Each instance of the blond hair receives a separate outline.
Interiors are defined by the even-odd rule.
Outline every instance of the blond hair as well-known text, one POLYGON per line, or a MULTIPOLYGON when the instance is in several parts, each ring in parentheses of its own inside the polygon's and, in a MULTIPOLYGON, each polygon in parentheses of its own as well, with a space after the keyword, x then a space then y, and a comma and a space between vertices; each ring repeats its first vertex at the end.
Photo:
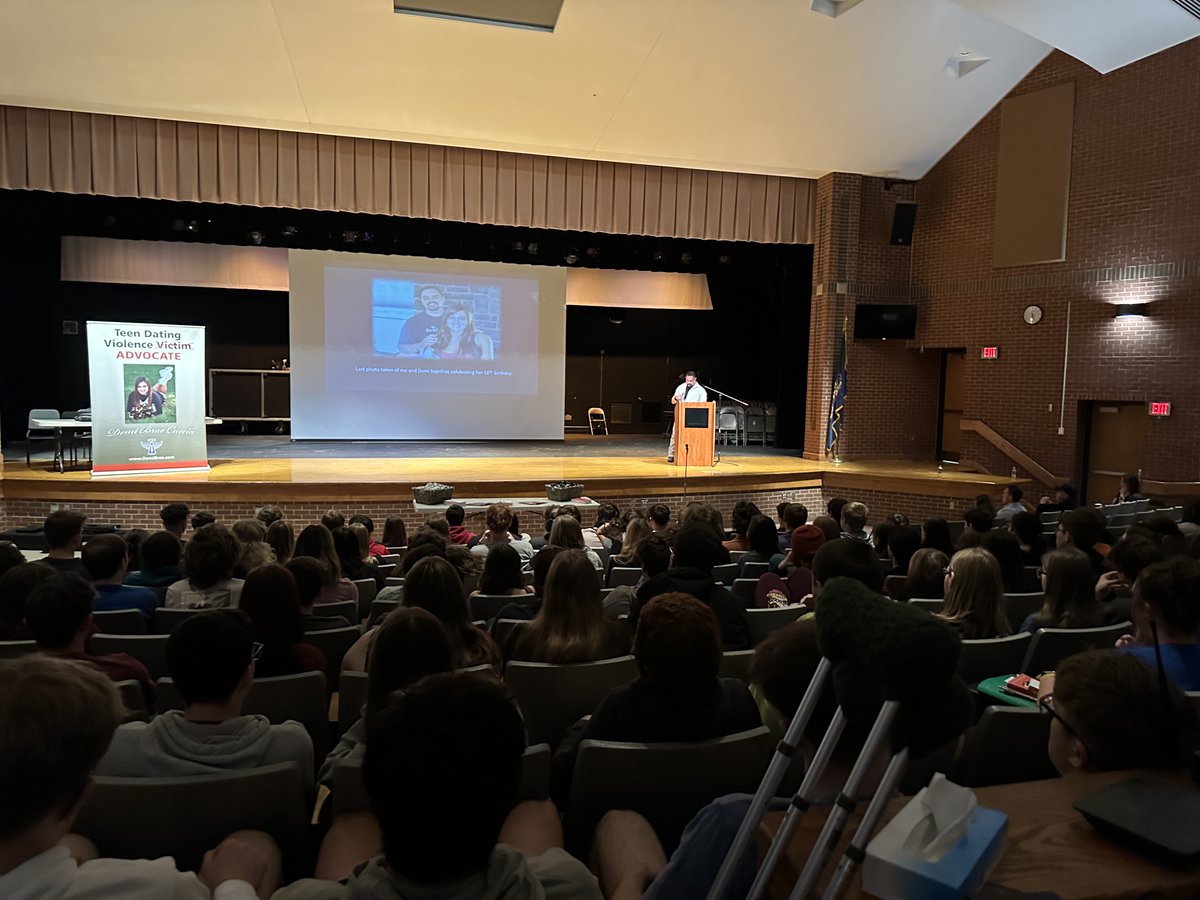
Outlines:
POLYGON ((1008 634, 1010 630, 1005 616, 1003 581, 998 561, 991 552, 981 547, 972 547, 958 551, 951 558, 949 566, 953 573, 940 616, 958 627, 962 638, 966 640, 991 638, 1008 634))
POLYGON ((610 644, 611 629, 604 616, 597 573, 592 563, 581 550, 573 549, 558 553, 551 565, 546 579, 542 606, 533 620, 521 630, 520 639, 514 658, 553 663, 585 662, 601 658, 610 644))
POLYGON ((52 812, 61 817, 67 816, 78 802, 125 712, 113 682, 90 664, 38 654, 0 662, 0 794, 4 799, 0 811, 0 842, 13 838, 52 812))

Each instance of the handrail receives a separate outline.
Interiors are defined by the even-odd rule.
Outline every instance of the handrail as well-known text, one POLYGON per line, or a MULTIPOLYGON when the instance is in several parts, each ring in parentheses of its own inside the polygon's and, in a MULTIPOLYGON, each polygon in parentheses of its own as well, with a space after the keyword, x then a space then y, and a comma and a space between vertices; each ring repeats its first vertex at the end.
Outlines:
POLYGON ((1055 475, 1041 465, 981 420, 964 418, 960 422, 960 429, 965 432, 969 431, 977 434, 1009 458, 1017 463, 1045 485, 1050 486, 1068 480, 1055 475))

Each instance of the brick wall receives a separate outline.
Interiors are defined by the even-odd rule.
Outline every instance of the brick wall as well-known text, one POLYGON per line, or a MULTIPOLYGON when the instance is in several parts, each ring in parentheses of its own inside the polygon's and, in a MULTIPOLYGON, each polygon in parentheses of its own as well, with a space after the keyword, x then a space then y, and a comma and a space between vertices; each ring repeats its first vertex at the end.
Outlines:
MULTIPOLYGON (((1149 480, 1194 481, 1200 468, 1200 405, 1197 401, 1192 357, 1200 335, 1200 178, 1200 40, 1195 40, 1104 76, 1058 52, 1052 54, 1012 91, 1017 95, 1073 80, 1076 95, 1066 260, 1056 263, 995 269, 991 262, 1000 123, 999 107, 991 111, 914 187, 884 188, 878 179, 839 174, 820 180, 817 193, 819 236, 815 259, 808 448, 822 447, 836 324, 855 301, 909 296, 919 304, 917 340, 907 346, 851 344, 844 454, 916 456, 932 453, 936 436, 939 348, 966 347, 964 417, 981 419, 1056 475, 1079 478, 1082 461, 1081 405, 1089 401, 1174 401, 1172 418, 1147 422, 1141 467, 1149 480), (908 190, 919 206, 912 250, 886 246, 890 206, 908 190), (1114 321, 1114 301, 1152 302, 1149 319, 1114 321), (1058 432, 1068 302, 1071 329, 1063 436, 1058 432), (1046 313, 1037 326, 1023 324, 1020 313, 1034 303, 1046 313), (999 360, 980 360, 983 345, 999 346, 999 360)), ((980 437, 965 433, 962 455, 999 474, 1013 463, 980 437)))

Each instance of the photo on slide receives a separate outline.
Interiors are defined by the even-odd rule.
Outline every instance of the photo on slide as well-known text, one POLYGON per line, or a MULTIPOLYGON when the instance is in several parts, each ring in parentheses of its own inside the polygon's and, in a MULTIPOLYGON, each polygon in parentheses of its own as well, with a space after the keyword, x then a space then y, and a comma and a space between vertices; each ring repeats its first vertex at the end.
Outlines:
POLYGON ((152 367, 146 364, 125 364, 123 368, 124 387, 126 399, 124 420, 126 424, 151 423, 172 424, 176 422, 176 395, 174 389, 175 366, 152 367))
POLYGON ((498 285, 421 282, 391 278, 373 278, 372 283, 372 336, 375 355, 435 360, 468 360, 491 361, 497 358, 501 340, 501 290, 498 285))

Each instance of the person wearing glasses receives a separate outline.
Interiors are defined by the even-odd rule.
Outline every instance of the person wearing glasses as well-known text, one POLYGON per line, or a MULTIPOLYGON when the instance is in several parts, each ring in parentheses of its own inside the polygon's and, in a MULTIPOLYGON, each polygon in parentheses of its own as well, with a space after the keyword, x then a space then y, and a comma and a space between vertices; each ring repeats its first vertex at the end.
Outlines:
POLYGON ((1135 769, 1179 769, 1197 742, 1196 714, 1189 700, 1159 672, 1127 654, 1112 650, 1092 650, 1066 658, 1054 673, 1044 673, 1039 690, 1039 709, 1052 718, 1047 749, 1051 761, 1062 776, 1075 773, 1135 769))
POLYGON ((109 748, 96 769, 98 775, 132 777, 169 777, 214 774, 227 770, 254 768, 284 762, 298 762, 308 793, 313 791, 313 745, 303 726, 293 721, 272 725, 264 715, 242 715, 242 707, 252 685, 259 645, 255 643, 249 618, 239 610, 224 609, 201 613, 185 619, 168 638, 166 650, 167 669, 184 703, 183 710, 168 710, 148 722, 131 722, 118 727, 109 748))
POLYGON ((1008 635, 1010 631, 1004 612, 1004 589, 999 564, 991 552, 978 546, 961 550, 955 553, 945 571, 944 594, 945 600, 943 608, 937 616, 956 628, 963 640, 990 639, 1008 635))

